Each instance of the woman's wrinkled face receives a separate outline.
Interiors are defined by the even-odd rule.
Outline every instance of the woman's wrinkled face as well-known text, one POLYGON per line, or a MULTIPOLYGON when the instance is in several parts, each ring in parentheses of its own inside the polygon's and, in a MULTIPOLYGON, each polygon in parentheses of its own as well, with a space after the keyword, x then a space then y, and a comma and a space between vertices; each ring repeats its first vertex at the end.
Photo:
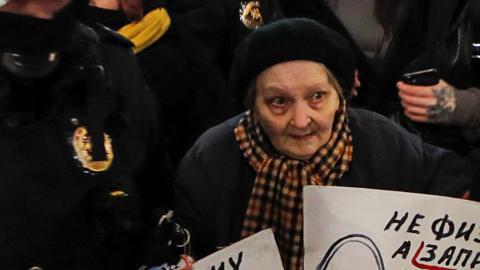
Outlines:
POLYGON ((318 63, 311 61, 298 60, 277 64, 263 71, 257 78, 255 100, 253 109, 255 118, 261 126, 276 150, 280 153, 295 159, 306 160, 313 156, 330 138, 335 115, 340 103, 339 96, 335 88, 329 81, 325 67, 318 63))

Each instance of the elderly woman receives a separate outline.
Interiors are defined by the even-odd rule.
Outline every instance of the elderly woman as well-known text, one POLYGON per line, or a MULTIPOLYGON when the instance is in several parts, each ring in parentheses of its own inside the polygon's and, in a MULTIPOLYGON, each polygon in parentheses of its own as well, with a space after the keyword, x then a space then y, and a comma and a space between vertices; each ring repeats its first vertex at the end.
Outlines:
POLYGON ((471 180, 471 169, 454 153, 422 143, 420 139, 380 115, 367 111, 347 108, 343 93, 351 89, 354 77, 354 56, 348 44, 340 35, 313 21, 306 19, 286 19, 260 28, 247 37, 239 47, 233 66, 232 86, 235 91, 246 92, 247 111, 211 129, 201 136, 182 161, 175 184, 175 208, 179 219, 191 229, 193 250, 199 257, 266 228, 273 228, 285 269, 303 269, 303 201, 302 188, 306 185, 335 185, 430 193, 460 197, 469 187, 471 180))

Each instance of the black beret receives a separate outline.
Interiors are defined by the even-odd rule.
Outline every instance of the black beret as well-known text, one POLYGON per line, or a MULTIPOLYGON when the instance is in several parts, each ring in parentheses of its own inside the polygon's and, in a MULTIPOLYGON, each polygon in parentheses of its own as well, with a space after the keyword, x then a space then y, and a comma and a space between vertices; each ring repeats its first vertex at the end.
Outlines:
POLYGON ((355 60, 354 54, 349 44, 341 35, 313 20, 302 18, 292 18, 281 20, 268 24, 257 29, 252 32, 241 42, 236 51, 231 70, 230 79, 230 87, 238 98, 243 98, 249 83, 264 70, 278 63, 296 60, 309 60, 321 63, 327 67, 333 74, 340 84, 342 88, 344 96, 348 96, 354 82, 355 60))

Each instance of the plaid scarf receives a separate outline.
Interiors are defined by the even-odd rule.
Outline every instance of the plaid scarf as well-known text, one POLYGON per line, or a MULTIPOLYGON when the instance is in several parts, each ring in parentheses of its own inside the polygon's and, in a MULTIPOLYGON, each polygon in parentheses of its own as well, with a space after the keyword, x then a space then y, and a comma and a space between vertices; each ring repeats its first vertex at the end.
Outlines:
POLYGON ((260 126, 254 122, 251 112, 247 111, 244 117, 239 122, 235 130, 236 139, 244 155, 257 174, 245 217, 241 237, 246 237, 267 228, 273 229, 285 270, 303 269, 303 187, 307 185, 333 185, 335 181, 343 176, 348 170, 352 157, 353 150, 351 133, 349 129, 345 102, 343 101, 336 114, 331 136, 329 140, 309 161, 295 160, 277 153, 265 138, 260 126))

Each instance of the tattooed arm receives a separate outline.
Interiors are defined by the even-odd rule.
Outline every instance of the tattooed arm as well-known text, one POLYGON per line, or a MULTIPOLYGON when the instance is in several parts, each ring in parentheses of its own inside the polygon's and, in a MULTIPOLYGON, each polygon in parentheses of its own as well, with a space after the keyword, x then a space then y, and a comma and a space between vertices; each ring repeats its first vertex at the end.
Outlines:
POLYGON ((464 90, 458 90, 441 79, 438 84, 433 86, 421 86, 409 85, 399 81, 397 85, 405 114, 413 121, 418 122, 424 122, 456 126, 466 129, 480 129, 480 89, 476 88, 471 88, 464 90))
POLYGON ((418 122, 423 122, 447 125, 459 125, 456 120, 458 104, 457 95, 458 90, 441 79, 438 84, 431 86, 418 86, 406 84, 398 81, 397 86, 399 90, 399 94, 405 114, 413 121, 418 122))

